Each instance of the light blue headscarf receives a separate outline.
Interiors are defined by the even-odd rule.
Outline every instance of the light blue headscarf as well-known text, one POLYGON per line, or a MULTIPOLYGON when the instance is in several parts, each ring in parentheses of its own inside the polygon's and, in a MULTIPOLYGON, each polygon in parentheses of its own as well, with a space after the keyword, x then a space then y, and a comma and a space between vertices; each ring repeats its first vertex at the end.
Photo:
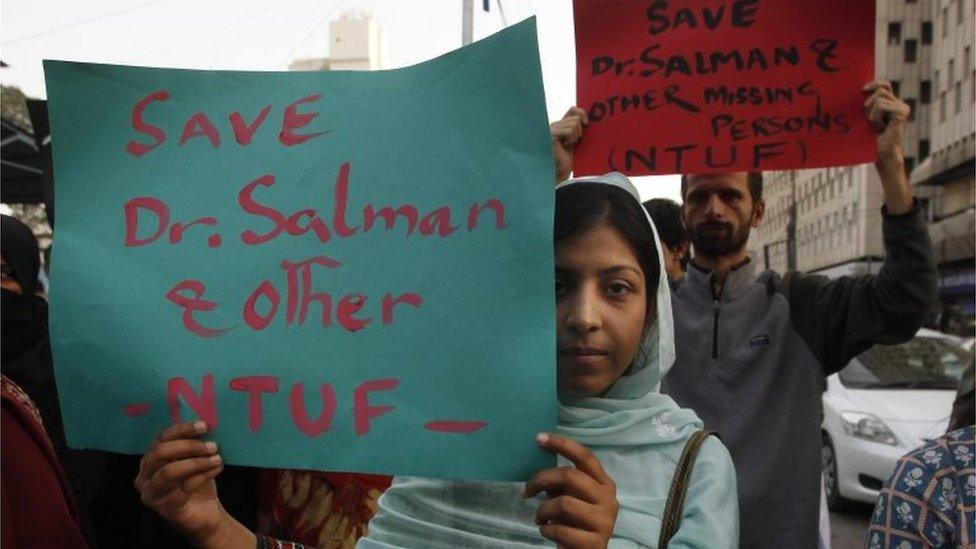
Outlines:
MULTIPOLYGON (((597 455, 608 474, 615 480, 620 508, 610 547, 656 547, 673 471, 688 438, 703 426, 693 411, 678 407, 671 398, 659 392, 660 381, 675 359, 674 336, 670 293, 656 228, 647 216, 655 237, 661 274, 656 293, 657 319, 647 330, 636 362, 602 397, 572 398, 560 397, 557 433, 581 442, 597 455)), ((523 499, 521 482, 459 482, 398 476, 389 490, 380 499, 378 513, 370 523, 367 538, 360 540, 359 548, 420 547, 452 548, 552 546, 551 542, 541 537, 533 517, 543 497, 523 499)), ((735 473, 727 449, 712 436, 703 445, 686 499, 681 527, 669 547, 737 547, 738 521, 735 473)), ((627 192, 640 205, 639 194, 627 178, 617 172, 595 178, 571 179, 557 186, 557 190, 578 183, 597 183, 615 186, 627 192)), ((570 465, 560 457, 559 465, 570 465)))

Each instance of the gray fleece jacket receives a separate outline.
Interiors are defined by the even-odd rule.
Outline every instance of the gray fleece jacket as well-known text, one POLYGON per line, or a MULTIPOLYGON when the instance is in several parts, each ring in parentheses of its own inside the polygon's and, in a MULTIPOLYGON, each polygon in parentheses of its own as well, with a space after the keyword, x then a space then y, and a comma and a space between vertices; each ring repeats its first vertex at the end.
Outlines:
POLYGON ((732 455, 737 473, 740 514, 740 545, 743 549, 816 547, 819 510, 821 397, 824 378, 844 367, 849 360, 875 343, 892 344, 905 341, 915 334, 935 297, 937 274, 927 229, 917 203, 910 213, 882 216, 886 258, 879 274, 835 279, 795 272, 780 275, 770 270, 756 276, 753 264, 747 261, 728 274, 720 295, 712 295, 712 275, 693 266, 673 291, 676 363, 662 382, 662 392, 672 396, 680 406, 694 409, 710 429, 717 431, 732 455))

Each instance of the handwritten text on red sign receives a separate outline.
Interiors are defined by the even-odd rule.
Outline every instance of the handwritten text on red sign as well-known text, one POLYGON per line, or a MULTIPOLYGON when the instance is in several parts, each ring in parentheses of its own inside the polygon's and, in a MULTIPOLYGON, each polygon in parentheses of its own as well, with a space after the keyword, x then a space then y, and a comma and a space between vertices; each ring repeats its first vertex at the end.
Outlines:
POLYGON ((588 112, 590 124, 575 153, 574 169, 578 176, 617 170, 632 175, 802 168, 862 163, 874 160, 874 139, 861 107, 866 98, 860 88, 874 77, 874 0, 825 0, 814 2, 747 0, 704 2, 699 0, 639 1, 574 0, 577 59, 577 104, 588 112))

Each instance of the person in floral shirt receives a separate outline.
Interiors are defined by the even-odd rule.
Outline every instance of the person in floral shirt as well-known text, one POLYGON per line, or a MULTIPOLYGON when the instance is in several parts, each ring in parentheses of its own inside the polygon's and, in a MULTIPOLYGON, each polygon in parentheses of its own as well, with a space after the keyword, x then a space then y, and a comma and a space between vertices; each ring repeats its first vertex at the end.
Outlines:
POLYGON ((974 516, 976 509, 976 453, 974 449, 974 426, 970 425, 942 436, 916 449, 900 458, 881 491, 875 507, 866 542, 867 549, 893 548, 897 549, 967 547, 972 547, 976 541, 974 530, 974 516))

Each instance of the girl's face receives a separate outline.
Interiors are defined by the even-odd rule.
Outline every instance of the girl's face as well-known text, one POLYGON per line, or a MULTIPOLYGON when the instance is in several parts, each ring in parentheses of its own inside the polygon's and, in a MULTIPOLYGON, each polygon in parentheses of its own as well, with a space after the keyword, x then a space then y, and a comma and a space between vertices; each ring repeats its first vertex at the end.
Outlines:
POLYGON ((628 242, 609 224, 602 222, 584 232, 556 243, 555 252, 557 319, 557 387, 561 393, 576 397, 599 396, 606 392, 627 369, 635 357, 643 335, 647 307, 645 274, 628 242))

